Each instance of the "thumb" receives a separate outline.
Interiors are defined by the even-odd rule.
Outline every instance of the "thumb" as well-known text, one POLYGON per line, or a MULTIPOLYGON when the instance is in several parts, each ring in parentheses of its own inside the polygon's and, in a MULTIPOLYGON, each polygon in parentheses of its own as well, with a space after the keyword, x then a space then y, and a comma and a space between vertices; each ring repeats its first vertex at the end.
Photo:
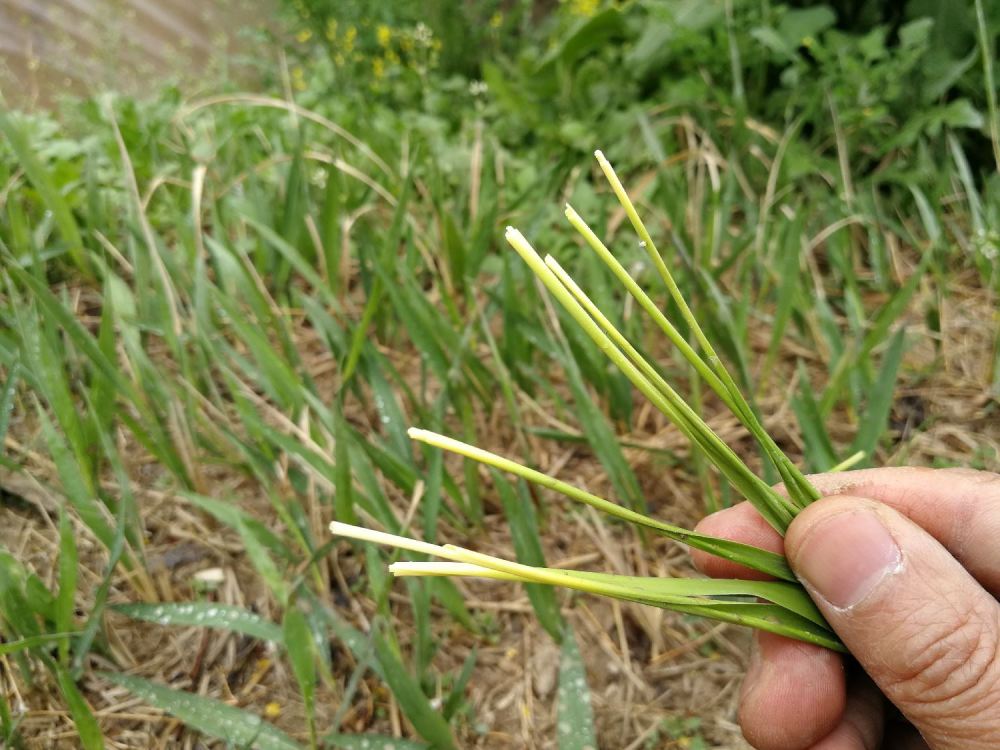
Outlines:
POLYGON ((816 502, 800 514, 791 525, 785 539, 786 553, 792 566, 843 641, 887 697, 907 716, 934 750, 1000 748, 1000 604, 929 534, 890 507, 855 497, 829 497, 816 502))

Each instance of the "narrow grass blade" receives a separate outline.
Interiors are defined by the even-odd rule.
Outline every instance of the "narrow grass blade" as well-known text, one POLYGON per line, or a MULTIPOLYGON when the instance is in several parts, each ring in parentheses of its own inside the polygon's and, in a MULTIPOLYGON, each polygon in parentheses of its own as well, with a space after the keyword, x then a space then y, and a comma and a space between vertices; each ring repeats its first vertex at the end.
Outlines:
POLYGON ((53 643, 58 643, 76 634, 69 632, 52 632, 0 643, 0 655, 12 655, 41 646, 48 646, 53 643))
POLYGON ((563 638, 559 674, 559 685, 557 695, 557 738, 559 750, 594 750, 598 747, 589 690, 582 658, 574 633, 568 628, 563 638))
MULTIPOLYGON (((668 579, 681 590, 656 591, 657 579, 623 580, 603 574, 578 574, 574 571, 536 568, 450 545, 441 546, 362 528, 333 523, 330 528, 334 534, 369 542, 397 547, 502 573, 504 579, 572 588, 579 591, 668 608, 722 621, 748 625, 833 649, 843 650, 843 646, 828 628, 783 606, 768 603, 752 605, 713 596, 702 596, 701 581, 693 579, 668 579)), ((437 570, 424 567, 423 574, 450 575, 451 569, 444 567, 437 570)), ((391 570, 403 574, 414 569, 414 564, 402 565, 397 563, 391 570)), ((803 590, 800 601, 805 608, 811 605, 803 590)), ((741 586, 755 582, 733 582, 728 585, 741 586)), ((474 568, 464 568, 468 574, 476 574, 474 568)), ((714 581, 706 586, 718 586, 714 581)))
POLYGON ((20 375, 21 366, 16 360, 8 371, 6 379, 0 393, 0 456, 4 451, 5 439, 8 429, 20 375))
POLYGON ((662 535, 684 544, 725 558, 783 580, 796 581, 784 557, 775 553, 728 540, 705 535, 662 522, 619 505, 538 471, 529 468, 496 454, 433 432, 412 427, 408 433, 412 439, 461 455, 521 477, 534 484, 556 491, 573 500, 586 504, 621 520, 652 529, 662 535))
POLYGON ((516 229, 508 228, 507 240, 551 293, 598 346, 645 396, 680 429, 693 444, 705 450, 719 469, 726 477, 779 533, 783 533, 794 516, 788 500, 780 496, 748 468, 735 454, 679 397, 669 399, 628 359, 581 305, 525 239, 516 229))
POLYGON ((464 662, 461 670, 451 688, 450 693, 442 708, 442 714, 449 722, 465 700, 465 690, 474 672, 477 659, 477 651, 474 647, 469 653, 464 662))
POLYGON ((433 708, 417 681, 413 678, 385 636, 377 630, 372 636, 376 656, 380 664, 383 677, 402 710, 419 734, 437 750, 456 750, 457 746, 447 722, 439 712, 433 708))
POLYGON ((130 603, 113 605, 111 609, 130 618, 170 626, 207 627, 241 634, 279 644, 284 642, 282 631, 279 626, 255 613, 241 607, 210 602, 152 603, 130 603))
POLYGON ((286 610, 283 625, 284 640, 291 667, 303 699, 310 739, 310 747, 314 749, 317 745, 315 714, 315 698, 317 678, 317 658, 313 648, 313 638, 306 616, 293 605, 286 610))
POLYGON ((905 329, 900 328, 892 338, 883 356, 878 377, 868 396, 867 404, 851 449, 862 452, 867 456, 873 456, 880 437, 884 434, 893 404, 893 397, 899 370, 905 348, 905 329))
POLYGON ((174 716, 187 726, 207 736, 241 747, 253 747, 262 750, 301 750, 301 746, 285 733, 252 713, 226 704, 221 701, 154 683, 139 677, 120 673, 99 672, 100 676, 109 682, 124 688, 150 705, 174 716))
MULTIPOLYGON (((825 620, 815 605, 800 585, 788 582, 750 581, 739 579, 665 578, 618 575, 599 572, 544 568, 535 568, 544 571, 548 577, 566 582, 559 584, 575 589, 578 579, 607 585, 621 591, 628 590, 634 598, 669 603, 680 603, 681 598, 696 599, 700 602, 689 601, 688 604, 712 605, 734 598, 760 599, 787 610, 821 627, 827 628, 825 620)), ((460 576, 489 578, 512 581, 523 580, 519 575, 468 563, 439 563, 402 562, 391 565, 391 571, 398 576, 460 576)))
POLYGON ((247 555, 259 574, 269 586, 277 599, 283 606, 287 601, 289 592, 288 584, 274 560, 269 549, 281 544, 266 529, 237 507, 214 499, 200 496, 193 493, 184 493, 184 497, 190 502, 209 513, 238 532, 243 542, 247 555))
MULTIPOLYGON (((59 538, 58 589, 55 606, 55 631, 60 632, 69 632, 72 628, 77 587, 78 567, 78 553, 71 523, 64 507, 60 507, 59 520, 59 538)), ((68 667, 70 656, 70 640, 66 638, 59 641, 59 662, 64 667, 68 667)))
POLYGON ((81 747, 85 750, 104 750, 103 736, 93 712, 73 680, 68 670, 61 666, 56 666, 55 671, 58 684, 76 729, 81 747))
MULTIPOLYGON (((516 556, 518 561, 527 565, 538 566, 545 564, 534 508, 529 499, 523 491, 519 492, 494 471, 494 483, 500 497, 506 519, 510 528, 516 556)), ((565 628, 565 623, 560 613, 554 590, 550 587, 529 585, 525 588, 540 623, 554 640, 559 641, 565 628)))
POLYGON ((732 402, 731 409, 751 433, 777 469, 789 490, 789 495, 800 508, 819 497, 818 493, 771 439, 708 339, 686 301, 612 166, 601 152, 597 151, 595 155, 601 168, 641 241, 648 256, 667 287, 684 320, 706 357, 709 367, 715 372, 732 402))
POLYGON ((801 361, 798 368, 798 393, 792 399, 792 406, 804 439, 806 464, 812 471, 821 471, 837 462, 836 453, 831 440, 819 405, 816 400, 809 377, 801 361))
POLYGON ((428 750, 428 746, 422 743, 411 741, 389 736, 377 735, 367 733, 363 735, 332 735, 328 740, 329 745, 340 750, 428 750))

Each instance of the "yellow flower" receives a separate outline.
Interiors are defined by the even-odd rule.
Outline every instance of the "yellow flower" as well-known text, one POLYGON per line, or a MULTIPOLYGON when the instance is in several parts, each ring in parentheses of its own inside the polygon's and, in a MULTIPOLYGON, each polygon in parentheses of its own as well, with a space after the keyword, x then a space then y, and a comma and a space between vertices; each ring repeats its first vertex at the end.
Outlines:
POLYGON ((392 36, 392 31, 386 24, 380 24, 376 30, 376 37, 379 45, 384 48, 389 46, 392 36))
POLYGON ((400 65, 401 61, 399 55, 393 50, 388 50, 385 57, 386 61, 389 65, 394 67, 400 65))
POLYGON ((281 707, 278 702, 272 701, 265 706, 264 713, 268 718, 277 718, 281 713, 281 707))
POLYGON ((498 29, 502 25, 503 21, 503 15, 499 12, 495 12, 489 20, 489 26, 494 29, 498 29))
POLYGON ((336 39, 338 27, 338 23, 336 19, 330 18, 327 23, 326 32, 326 36, 329 41, 333 41, 336 39))
POLYGON ((376 80, 382 79, 385 75, 385 59, 378 57, 372 59, 372 71, 376 80))
POLYGON ((346 53, 352 51, 357 37, 357 28, 353 25, 349 25, 344 34, 343 42, 346 53))
POLYGON ((306 89, 306 84, 304 74, 304 69, 300 66, 295 66, 291 72, 291 81, 293 88, 299 91, 302 91, 306 89))
POLYGON ((570 14, 583 17, 589 17, 595 14, 600 4, 600 0, 571 0, 570 4, 570 14))
POLYGON ((303 44, 307 42, 311 39, 312 35, 312 31, 309 29, 302 29, 297 33, 296 38, 298 42, 303 44))

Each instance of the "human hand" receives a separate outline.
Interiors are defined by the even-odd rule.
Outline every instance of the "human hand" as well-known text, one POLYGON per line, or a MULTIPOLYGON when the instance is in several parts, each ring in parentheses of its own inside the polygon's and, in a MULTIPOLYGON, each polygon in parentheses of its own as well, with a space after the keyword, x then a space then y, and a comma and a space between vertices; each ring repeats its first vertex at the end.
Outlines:
MULTIPOLYGON (((864 672, 832 651, 762 632, 741 694, 740 723, 747 741, 760 750, 874 750, 881 748, 948 750, 1000 749, 1000 526, 1000 475, 961 469, 886 468, 810 477, 824 497, 799 514, 783 539, 746 503, 706 517, 697 530, 783 553, 864 672), (905 719, 894 722, 886 698, 905 719)), ((760 574, 703 552, 692 553, 699 569, 714 577, 762 578, 760 574)))

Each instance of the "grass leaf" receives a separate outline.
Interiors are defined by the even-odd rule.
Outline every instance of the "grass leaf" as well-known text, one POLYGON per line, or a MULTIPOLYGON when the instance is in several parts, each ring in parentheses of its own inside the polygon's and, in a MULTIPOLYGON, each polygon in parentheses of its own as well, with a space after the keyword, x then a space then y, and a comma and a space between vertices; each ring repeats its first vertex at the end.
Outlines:
POLYGON ((124 688, 150 705, 171 714, 189 727, 209 737, 221 740, 238 747, 252 747, 261 750, 301 750, 301 746, 285 733, 252 713, 226 704, 217 700, 152 682, 136 676, 117 673, 102 672, 98 674, 109 682, 124 688))
POLYGON ((241 607, 211 602, 152 603, 128 603, 112 605, 111 610, 134 619, 171 626, 207 627, 241 634, 279 644, 284 643, 284 637, 279 626, 255 613, 241 607))
POLYGON ((567 628, 562 643, 557 700, 557 737, 559 750, 594 750, 598 747, 593 719, 593 714, 584 666, 574 633, 567 628))

